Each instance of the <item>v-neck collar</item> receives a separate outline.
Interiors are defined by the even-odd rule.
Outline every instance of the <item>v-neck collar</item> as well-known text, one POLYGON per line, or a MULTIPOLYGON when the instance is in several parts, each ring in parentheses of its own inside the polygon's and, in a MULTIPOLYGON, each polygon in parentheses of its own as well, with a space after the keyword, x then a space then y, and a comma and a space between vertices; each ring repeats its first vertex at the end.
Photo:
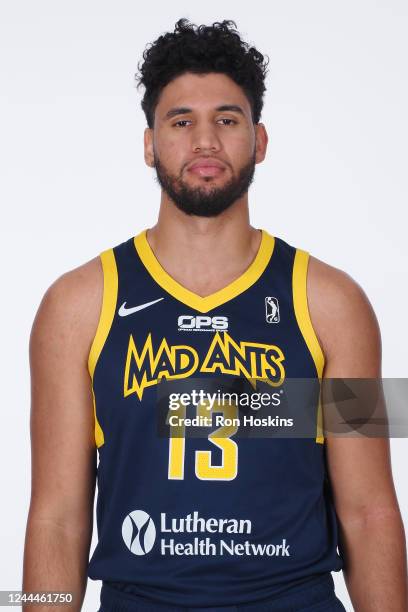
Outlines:
POLYGON ((258 280, 264 271, 273 253, 276 239, 262 228, 262 238, 256 256, 244 273, 225 287, 207 296, 203 297, 196 294, 183 286, 167 273, 157 259, 147 239, 147 228, 133 238, 134 244, 141 261, 149 274, 165 291, 184 304, 200 312, 205 313, 231 300, 246 290, 258 280))

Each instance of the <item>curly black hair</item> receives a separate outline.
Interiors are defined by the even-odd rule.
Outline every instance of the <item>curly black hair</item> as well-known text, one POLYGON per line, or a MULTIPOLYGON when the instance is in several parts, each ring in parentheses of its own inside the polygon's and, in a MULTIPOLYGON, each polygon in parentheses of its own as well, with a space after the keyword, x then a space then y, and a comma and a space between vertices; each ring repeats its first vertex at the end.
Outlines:
POLYGON ((173 79, 187 72, 198 74, 217 73, 224 73, 242 88, 251 105, 253 123, 259 123, 263 104, 264 84, 269 58, 264 56, 254 47, 243 41, 236 29, 236 23, 230 19, 214 23, 210 26, 191 24, 185 17, 176 22, 174 32, 168 32, 158 37, 154 42, 147 45, 143 53, 143 63, 139 62, 137 66, 139 71, 135 76, 138 90, 141 84, 146 88, 141 104, 149 127, 154 127, 154 115, 161 91, 173 79))

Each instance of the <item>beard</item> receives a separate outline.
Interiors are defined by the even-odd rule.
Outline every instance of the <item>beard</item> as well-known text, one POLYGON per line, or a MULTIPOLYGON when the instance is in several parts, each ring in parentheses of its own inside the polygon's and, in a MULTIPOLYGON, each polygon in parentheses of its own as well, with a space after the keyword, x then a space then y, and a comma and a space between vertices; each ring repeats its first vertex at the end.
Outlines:
MULTIPOLYGON (((209 189, 204 189, 200 186, 194 187, 189 186, 182 178, 182 172, 177 176, 169 174, 161 163, 159 157, 155 154, 155 163, 156 177, 157 181, 163 190, 167 195, 181 211, 189 215, 194 215, 202 217, 214 217, 222 213, 247 192, 253 180, 255 171, 255 150, 248 163, 241 168, 237 176, 233 175, 226 184, 220 187, 213 187, 209 189)), ((210 177, 203 179, 207 182, 213 179, 210 177)))

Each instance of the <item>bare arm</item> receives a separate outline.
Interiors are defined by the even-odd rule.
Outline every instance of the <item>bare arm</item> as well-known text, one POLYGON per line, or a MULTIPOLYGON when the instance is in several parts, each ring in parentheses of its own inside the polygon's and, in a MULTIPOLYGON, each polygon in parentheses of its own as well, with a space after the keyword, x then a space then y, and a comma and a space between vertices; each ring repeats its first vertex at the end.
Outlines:
MULTIPOLYGON (((87 357, 97 323, 98 307, 102 299, 102 280, 99 261, 95 259, 59 278, 46 292, 35 317, 30 339, 31 398, 32 491, 26 531, 23 574, 23 591, 56 591, 73 592, 76 603, 68 609, 80 611, 86 587, 86 574, 92 531, 93 505, 95 482, 96 454, 93 429, 94 425, 91 384, 87 366, 87 357)), ((52 610, 67 610, 67 606, 55 606, 52 610)), ((36 606, 36 611, 49 610, 44 606, 36 606)), ((24 610, 33 608, 26 606, 24 610)))
MULTIPOLYGON (((390 456, 389 440, 385 438, 342 437, 328 436, 326 440, 327 462, 340 529, 340 551, 345 561, 344 577, 354 607, 357 612, 406 612, 408 608, 405 534, 393 483, 390 456)), ((310 303, 311 315, 315 319, 326 358, 324 378, 381 378, 381 343, 380 330, 372 307, 360 286, 344 273, 314 260, 310 269, 310 303)))

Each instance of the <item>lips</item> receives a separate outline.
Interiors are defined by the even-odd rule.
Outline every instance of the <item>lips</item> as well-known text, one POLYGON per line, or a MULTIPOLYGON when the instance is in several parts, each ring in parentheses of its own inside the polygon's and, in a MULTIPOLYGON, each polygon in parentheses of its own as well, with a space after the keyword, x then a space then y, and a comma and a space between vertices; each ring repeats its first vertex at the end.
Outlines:
POLYGON ((188 167, 188 170, 197 175, 202 176, 217 176, 225 170, 225 166, 220 162, 216 160, 210 159, 196 160, 192 165, 188 167))

